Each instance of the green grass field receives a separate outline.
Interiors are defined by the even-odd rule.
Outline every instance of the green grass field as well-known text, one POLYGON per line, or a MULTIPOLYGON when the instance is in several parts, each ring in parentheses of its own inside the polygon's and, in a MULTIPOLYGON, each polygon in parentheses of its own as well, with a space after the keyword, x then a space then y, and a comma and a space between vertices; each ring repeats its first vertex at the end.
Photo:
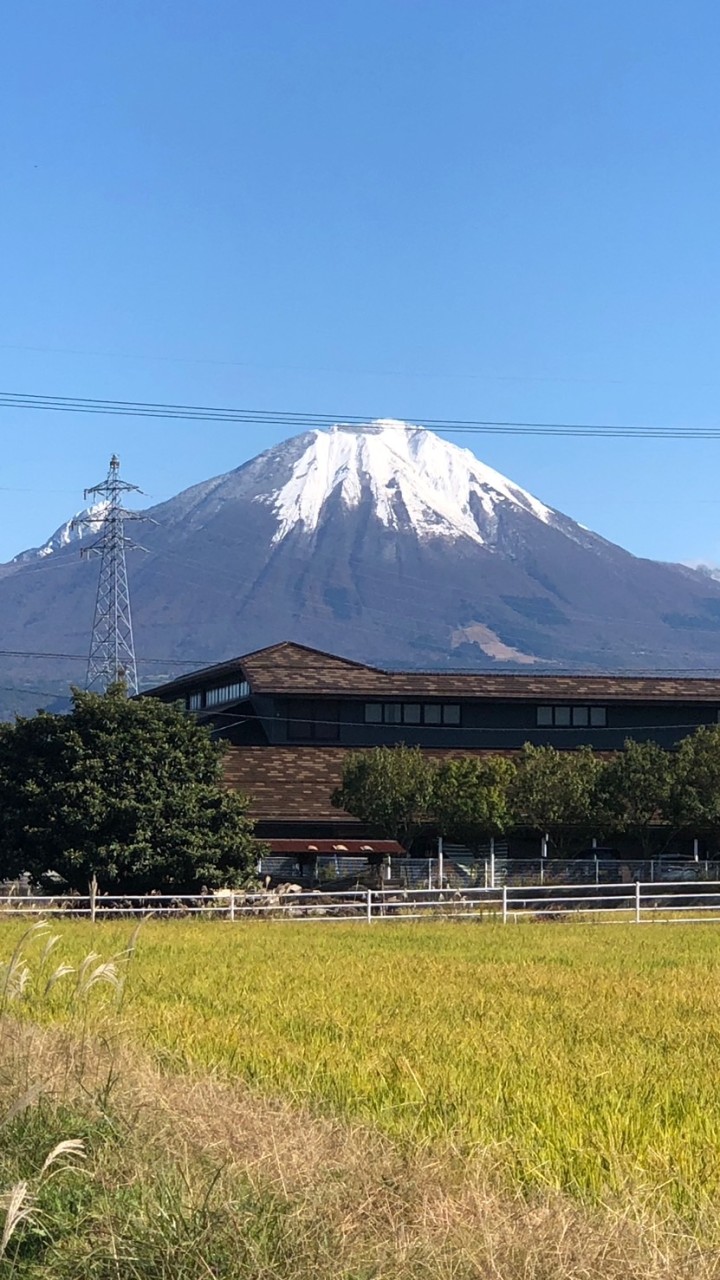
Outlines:
MULTIPOLYGON (((667 1212, 707 1245, 720 1242, 716 1205, 720 1191, 720 934, 715 927, 450 924, 377 924, 149 922, 143 925, 130 967, 121 1018, 123 1041, 154 1062, 168 1079, 207 1077, 223 1087, 239 1082, 257 1096, 281 1098, 293 1108, 381 1135, 412 1160, 420 1154, 458 1171, 484 1161, 508 1195, 534 1196, 558 1192, 593 1212, 610 1205, 644 1205, 659 1219, 667 1212)), ((61 938, 52 958, 77 963, 91 948, 106 958, 125 946, 132 926, 69 922, 56 926, 61 938)), ((36 1022, 63 1021, 69 1007, 63 980, 43 999, 39 974, 25 993, 24 1013, 36 1022)), ((12 922, 0 934, 0 949, 7 956, 20 928, 12 922)))
MULTIPOLYGON (((590 1201, 637 1186, 651 1187, 683 1214, 691 1215, 720 1194, 720 935, 711 927, 627 927, 422 925, 218 924, 150 922, 143 927, 124 1010, 133 1037, 172 1070, 207 1069, 333 1115, 360 1121, 404 1143, 452 1145, 463 1157, 490 1146, 513 1184, 560 1188, 590 1201)), ((128 926, 62 926, 63 951, 77 955, 92 946, 106 954, 123 946, 128 926)))

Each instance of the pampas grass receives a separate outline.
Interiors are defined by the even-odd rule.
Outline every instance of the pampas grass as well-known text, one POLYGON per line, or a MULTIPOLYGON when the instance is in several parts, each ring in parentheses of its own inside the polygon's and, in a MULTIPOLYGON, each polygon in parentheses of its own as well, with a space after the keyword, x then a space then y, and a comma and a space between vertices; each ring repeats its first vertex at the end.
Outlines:
POLYGON ((5 1187, 0 1279, 27 1280, 359 1280, 720 1280, 720 1228, 716 1204, 718 1114, 714 1102, 716 944, 708 931, 599 930, 484 930, 477 926, 411 926, 401 934, 314 926, 150 924, 126 942, 120 927, 70 922, 50 936, 45 925, 24 931, 0 971, 0 1185, 5 1187))

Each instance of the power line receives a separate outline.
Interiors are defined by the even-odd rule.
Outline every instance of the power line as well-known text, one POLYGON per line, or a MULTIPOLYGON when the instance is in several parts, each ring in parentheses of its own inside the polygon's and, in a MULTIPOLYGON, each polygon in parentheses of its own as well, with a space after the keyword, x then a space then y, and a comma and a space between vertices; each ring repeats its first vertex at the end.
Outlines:
MULTIPOLYGON (((299 430, 323 429, 333 425, 362 426, 373 421, 374 415, 312 413, 289 411, 215 407, 211 406, 43 395, 26 393, 0 392, 0 407, 117 416, 215 422, 287 427, 299 430)), ((720 439, 720 427, 673 426, 482 419, 423 419, 415 425, 419 428, 439 433, 562 436, 586 438, 720 439)), ((402 421, 384 420, 388 429, 405 429, 402 421)))
MULTIPOLYGON (((386 578, 394 584, 394 575, 389 571, 375 565, 372 570, 355 566, 354 575, 357 579, 366 579, 372 583, 374 604, 364 598, 362 605, 363 613, 385 621, 385 627, 388 635, 394 627, 399 631, 403 629, 398 619, 395 594, 380 589, 378 579, 386 578), (389 608, 381 608, 378 602, 388 601, 389 608)), ((168 572, 158 567, 157 560, 174 558, 183 564, 184 581, 208 589, 207 562, 166 548, 156 553, 154 573, 174 580, 168 572), (203 571, 204 577, 195 579, 188 571, 188 566, 194 566, 203 571)), ((605 674, 658 675, 710 675, 720 672, 720 667, 699 666, 695 667, 622 667, 605 668, 605 674)), ((159 664, 189 665, 204 666, 232 660, 232 658, 210 659, 188 658, 184 659, 142 658, 141 662, 148 661, 159 664)), ((212 572, 213 579, 220 577, 249 592, 255 578, 240 581, 237 571, 222 570, 213 563, 212 572)), ((354 620, 353 635, 366 635, 376 640, 376 629, 354 620)), ((580 674, 572 668, 554 665, 543 669, 549 674, 580 674)), ((54 568, 52 558, 31 567, 33 573, 54 568)), ((403 582, 426 586, 424 579, 403 573, 403 582)), ((71 561, 57 561, 55 568, 66 567, 71 561)), ((208 545, 222 547, 222 543, 208 539, 208 545)), ((476 668, 456 668, 460 671, 472 671, 476 668)), ((450 672, 454 668, 441 668, 450 672)), ((593 674, 603 674, 596 669, 593 674)))
MULTIPOLYGON (((373 618, 383 620, 386 637, 394 631, 404 637, 408 621, 419 618, 420 614, 398 616, 395 596, 391 591, 381 590, 378 585, 378 579, 386 578, 392 583, 394 579, 392 572, 376 566, 371 570, 356 566, 353 572, 356 579, 366 579, 373 584, 373 604, 364 598, 362 608, 371 625, 373 618), (384 600, 388 603, 387 609, 379 606, 384 600)), ((210 586, 207 562, 165 549, 154 553, 153 573, 174 582, 175 578, 168 570, 158 567, 158 561, 173 557, 183 564, 183 582, 206 589, 210 586), (204 572, 204 577, 192 576, 187 566, 195 566, 204 572)), ((720 667, 624 667, 612 666, 600 671, 595 669, 594 674, 684 675, 720 673, 720 667)), ((138 658, 138 664, 149 663, 161 665, 196 666, 214 665, 233 660, 234 654, 229 658, 138 658)), ((17 570, 40 573, 53 570, 59 573, 72 567, 75 562, 69 558, 48 558, 38 563, 28 562, 17 566, 17 570)), ((221 578, 250 593, 254 579, 239 581, 237 572, 212 566, 212 579, 221 578)), ((368 636, 374 642, 377 638, 377 628, 354 620, 352 626, 353 636, 368 636)), ((581 674, 577 669, 555 665, 540 669, 550 674, 581 674)), ((405 574, 402 581, 424 587, 427 583, 421 578, 405 574)), ((439 668, 448 671, 473 671, 477 668, 439 668)), ((82 655, 49 655, 71 659, 82 655)), ((216 585, 212 589, 220 596, 222 588, 216 585)), ((208 539, 208 545, 223 545, 208 539)))
MULTIPOLYGON (((584 734, 590 727, 593 733, 609 732, 632 737, 637 731, 678 730, 694 730, 705 727, 717 727, 714 722, 700 725, 696 722, 689 724, 656 724, 625 726, 569 726, 561 728, 546 728, 542 726, 521 727, 442 725, 442 734, 454 735, 471 734, 513 734, 520 737, 525 734, 550 733, 552 742, 558 742, 561 735, 569 733, 584 734)), ((342 728, 373 730, 405 729, 412 733, 428 730, 436 733, 439 726, 424 724, 402 725, 385 725, 369 724, 363 721, 342 721, 342 728)), ((338 740, 323 739, 321 743, 294 740, 282 743, 267 743, 269 747, 295 748, 307 746, 320 751, 328 747, 346 747, 351 751, 358 749, 357 744, 342 743, 338 740)), ((228 731, 234 727, 258 721, 278 725, 277 717, 259 714, 249 714, 232 721, 229 725, 216 726, 211 732, 228 731)), ((237 712, 216 712, 211 709, 203 709, 203 719, 237 716, 237 712)), ((308 724, 307 717, 284 716, 283 721, 287 724, 308 724)), ((325 720, 313 719, 313 724, 338 728, 338 720, 325 720)))
MULTIPOLYGON (((427 676, 471 676, 492 678, 514 676, 520 679, 546 678, 605 679, 620 675, 630 678, 649 679, 655 677, 720 678, 720 666, 708 667, 616 667, 590 670, 567 667, 547 667, 531 672, 508 666, 507 669, 472 667, 438 667, 432 668, 374 667, 370 663, 370 669, 391 675, 427 676)), ((153 664, 195 667, 199 670, 183 673, 190 677, 207 668, 226 666, 242 659, 244 655, 208 658, 140 657, 137 665, 153 664)), ((0 658, 56 659, 60 660, 86 662, 88 654, 50 651, 0 649, 0 658)))
MULTIPOLYGON (((624 726, 593 726, 593 733, 601 732, 622 733, 631 736, 639 731, 693 731, 704 726, 696 722, 688 724, 661 724, 624 726)), ((231 718, 231 724, 217 725, 209 729, 210 733, 226 732, 236 727, 257 721, 277 724, 277 718, 269 715, 254 714, 237 717, 237 712, 223 712, 209 710, 202 719, 231 718)), ((544 731, 541 727, 533 726, 529 728, 486 726, 447 726, 442 726, 443 733, 454 735, 487 733, 492 734, 533 734, 544 731)), ((0 691, 21 694, 59 698, 63 696, 61 692, 28 687, 0 685, 0 691)), ((294 748, 311 745, 315 748, 317 744, 302 743, 294 740, 286 743, 269 743, 270 747, 294 748)), ((438 726, 418 724, 410 726, 391 726, 396 728, 409 728, 412 732, 428 730, 436 733, 438 726)), ((390 726, 370 726, 364 721, 343 722, 347 728, 386 728, 390 726)), ((559 734, 585 732, 570 725, 567 729, 551 730, 553 741, 557 741, 559 734)), ((286 716, 282 718, 285 724, 306 724, 306 718, 286 716)), ((347 745, 349 750, 359 749, 355 746, 327 740, 318 749, 347 745)), ((338 721, 314 720, 315 724, 337 726, 338 721)))
POLYGON ((51 690, 22 685, 0 685, 0 691, 16 694, 25 694, 55 698, 64 696, 61 689, 51 690))
POLYGON ((225 367, 319 374, 403 378, 407 379, 426 378, 441 380, 466 380, 511 383, 523 382, 622 385, 627 379, 597 375, 538 374, 522 373, 507 374, 460 370, 374 368, 280 363, 252 360, 239 360, 162 354, 149 352, 107 351, 22 344, 0 343, 0 350, 78 356, 107 360, 114 359, 130 361, 225 367))
MULTIPOLYGON (((87 654, 47 651, 40 651, 0 649, 0 657, 51 659, 61 659, 71 661, 87 661, 87 654)), ((206 659, 142 657, 139 662, 168 665, 195 666, 201 667, 214 665, 233 660, 228 658, 216 659, 206 659)))

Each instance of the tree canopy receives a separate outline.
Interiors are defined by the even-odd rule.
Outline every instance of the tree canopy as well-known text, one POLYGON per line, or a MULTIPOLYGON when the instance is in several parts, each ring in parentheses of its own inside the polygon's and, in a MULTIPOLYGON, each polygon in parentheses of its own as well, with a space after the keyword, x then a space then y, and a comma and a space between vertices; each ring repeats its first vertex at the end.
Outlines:
POLYGON ((400 746, 380 747, 349 754, 344 761, 342 783, 333 794, 331 800, 334 807, 343 809, 382 832, 383 836, 396 840, 408 847, 421 828, 429 813, 432 790, 432 768, 420 748, 400 746))
POLYGON ((418 748, 384 747, 350 754, 345 761, 342 786, 335 792, 332 803, 407 845, 422 828, 435 826, 443 835, 471 848, 514 829, 548 834, 551 845, 559 856, 573 856, 593 837, 630 838, 646 857, 667 847, 679 833, 720 841, 720 724, 700 728, 669 750, 652 741, 625 740, 624 749, 601 758, 588 746, 570 750, 527 744, 511 759, 496 755, 457 757, 437 763, 418 748))
POLYGON ((0 726, 0 874, 11 877, 25 870, 38 882, 52 871, 72 888, 84 891, 94 875, 104 891, 145 892, 151 889, 180 892, 242 881, 253 865, 258 849, 247 814, 247 800, 222 786, 222 748, 202 726, 180 708, 151 698, 128 700, 123 686, 115 686, 104 695, 73 691, 72 712, 61 716, 44 712, 0 726))
POLYGON ((458 842, 473 850, 490 838, 504 834, 512 824, 510 792, 517 771, 512 761, 502 756, 470 757, 448 760, 438 766, 434 775, 432 791, 432 813, 441 831, 449 840, 458 842))
POLYGON ((589 746, 570 751, 560 751, 553 747, 526 744, 519 755, 517 771, 512 788, 511 802, 515 825, 547 833, 557 852, 562 854, 578 848, 594 834, 598 822, 597 791, 602 764, 589 746))
POLYGON ((717 841, 720 837, 720 724, 701 728, 681 742, 675 756, 670 782, 667 806, 668 816, 678 829, 694 835, 702 835, 717 841))
POLYGON ((667 823, 673 823, 669 808, 676 768, 676 757, 655 742, 626 739, 623 750, 608 759, 603 768, 599 786, 599 803, 600 819, 604 829, 611 838, 621 835, 629 836, 639 843, 644 857, 648 855, 656 839, 658 827, 662 827, 667 841, 672 832, 667 823))

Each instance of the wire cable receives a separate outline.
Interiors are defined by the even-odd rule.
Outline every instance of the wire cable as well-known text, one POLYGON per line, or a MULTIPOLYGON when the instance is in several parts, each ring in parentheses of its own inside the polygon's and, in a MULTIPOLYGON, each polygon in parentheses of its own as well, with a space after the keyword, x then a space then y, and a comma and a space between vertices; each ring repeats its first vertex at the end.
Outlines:
MULTIPOLYGON (((298 430, 325 429, 333 425, 367 426, 378 420, 372 415, 312 413, 307 412, 217 407, 212 406, 75 397, 4 391, 0 393, 0 407, 92 414, 289 427, 298 430)), ((386 429, 405 430, 407 425, 438 433, 528 435, 624 438, 678 439, 720 439, 720 426, 661 426, 657 425, 480 419, 443 419, 423 418, 418 423, 408 422, 395 419, 381 419, 386 429)))
MULTIPOLYGON (((570 733, 579 734, 603 732, 632 737, 636 732, 677 731, 694 731, 700 728, 717 727, 716 723, 664 724, 621 726, 569 726, 560 728, 539 726, 512 727, 413 724, 409 725, 383 725, 363 721, 342 721, 342 728, 385 731, 391 729, 414 733, 418 730, 442 731, 443 735, 482 734, 513 734, 517 736, 528 734, 549 733, 554 741, 559 740, 559 735, 570 733)), ((340 748, 352 751, 370 745, 397 745, 404 741, 400 736, 394 743, 352 744, 340 742, 339 735, 337 739, 329 739, 300 741, 295 739, 280 743, 256 744, 264 748, 269 747, 293 749, 300 747, 309 747, 316 751, 327 748, 340 748)), ((228 725, 218 726, 210 732, 228 731, 237 725, 258 722, 278 723, 278 717, 267 715, 250 713, 228 725)), ((202 709, 202 720, 209 720, 218 716, 236 716, 237 712, 216 712, 211 709, 202 709)), ((287 725, 311 723, 307 717, 284 716, 281 721, 287 725)), ((312 719, 312 724, 340 729, 340 721, 312 719)), ((442 744, 437 746, 438 751, 444 749, 442 744)))
MULTIPOLYGON (((433 668, 375 667, 368 663, 369 669, 392 675, 425 676, 468 676, 493 678, 510 676, 528 680, 543 678, 605 679, 623 676, 628 678, 649 679, 662 677, 699 679, 705 677, 712 679, 720 678, 720 666, 687 668, 683 667, 613 667, 607 670, 584 670, 568 667, 543 668, 530 673, 508 665, 507 669, 471 667, 437 667, 433 668)), ((186 672, 188 677, 210 668, 242 663, 244 655, 214 658, 142 657, 137 661, 146 663, 198 667, 197 671, 186 672)), ((70 661, 87 661, 87 653, 73 653, 43 650, 17 650, 0 648, 0 658, 60 659, 70 661)), ((259 652, 275 645, 266 645, 252 651, 259 652)), ((302 648, 313 648, 303 644, 302 648)))

